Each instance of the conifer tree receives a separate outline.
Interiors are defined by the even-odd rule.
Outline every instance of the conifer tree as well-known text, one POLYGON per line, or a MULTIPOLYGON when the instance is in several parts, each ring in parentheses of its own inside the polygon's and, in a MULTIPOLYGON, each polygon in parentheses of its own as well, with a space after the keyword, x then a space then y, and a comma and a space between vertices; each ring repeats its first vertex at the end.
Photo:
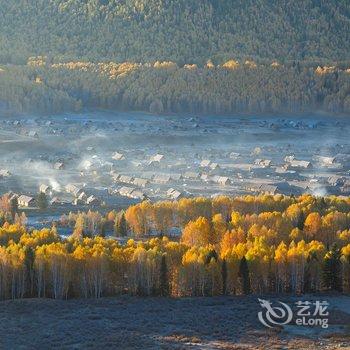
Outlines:
POLYGON ((47 209, 48 205, 47 195, 46 197, 45 193, 41 192, 40 192, 37 197, 37 206, 38 206, 40 210, 44 210, 47 209))
POLYGON ((304 229, 305 217, 304 211, 301 211, 299 217, 298 215, 297 228, 302 231, 304 229))
POLYGON ((223 259, 221 267, 222 281, 222 294, 225 295, 226 295, 227 291, 227 264, 225 259, 223 259))
POLYGON ((169 294, 169 286, 168 269, 166 260, 166 256, 164 253, 161 258, 160 271, 160 295, 163 296, 168 296, 169 294))
POLYGON ((25 257, 24 256, 25 272, 25 276, 27 288, 27 293, 28 291, 29 296, 33 296, 34 292, 34 271, 35 253, 32 247, 25 247, 24 251, 25 257))
POLYGON ((218 256, 217 252, 213 249, 211 249, 208 253, 205 258, 205 264, 208 265, 213 258, 216 262, 218 260, 218 256))
POLYGON ((122 214, 117 216, 115 220, 115 225, 114 229, 115 229, 116 236, 123 237, 127 236, 127 224, 124 212, 122 214))
POLYGON ((239 279, 241 284, 242 292, 245 296, 246 295, 251 293, 250 276, 248 264, 246 259, 244 255, 243 257, 240 261, 239 270, 239 279))
POLYGON ((336 244, 333 244, 330 250, 326 254, 324 258, 323 268, 322 272, 323 282, 324 287, 331 290, 338 291, 342 291, 341 268, 341 249, 338 248, 336 244))
POLYGON ((14 221, 15 216, 18 212, 18 199, 15 197, 10 200, 10 206, 11 214, 14 221))

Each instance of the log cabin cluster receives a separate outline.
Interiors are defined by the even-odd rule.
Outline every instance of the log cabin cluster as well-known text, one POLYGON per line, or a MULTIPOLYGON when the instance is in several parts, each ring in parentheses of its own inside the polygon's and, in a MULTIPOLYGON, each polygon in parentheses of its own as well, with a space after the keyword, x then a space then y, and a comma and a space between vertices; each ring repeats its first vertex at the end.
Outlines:
POLYGON ((237 195, 258 193, 296 195, 303 193, 350 195, 350 145, 346 142, 314 143, 310 146, 302 142, 289 142, 285 135, 292 135, 296 132, 309 133, 320 131, 327 133, 330 128, 338 127, 335 123, 326 125, 322 122, 295 122, 279 120, 273 122, 236 119, 225 121, 211 119, 163 117, 154 121, 148 116, 136 122, 125 119, 116 120, 104 119, 99 120, 44 117, 34 119, 0 120, 0 129, 17 136, 17 141, 34 147, 20 150, 27 155, 21 158, 16 154, 4 160, 0 158, 0 189, 2 193, 13 191, 17 193, 24 207, 36 206, 35 199, 39 191, 45 193, 51 206, 68 205, 79 207, 99 207, 145 200, 172 200, 194 196, 237 195), (270 142, 268 137, 264 138, 264 134, 281 138, 284 142, 270 142))

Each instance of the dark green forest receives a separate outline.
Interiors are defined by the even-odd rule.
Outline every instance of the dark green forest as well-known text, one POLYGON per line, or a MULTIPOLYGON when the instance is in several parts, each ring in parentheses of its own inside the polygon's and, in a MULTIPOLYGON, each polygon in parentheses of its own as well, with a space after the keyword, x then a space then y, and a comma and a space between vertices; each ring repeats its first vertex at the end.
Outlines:
POLYGON ((300 112, 321 111, 342 113, 350 111, 350 2, 346 0, 203 0, 199 1, 165 0, 0 0, 0 107, 17 112, 57 112, 78 110, 82 108, 108 108, 120 110, 141 110, 161 113, 166 112, 228 113, 245 112, 300 112))
POLYGON ((0 99, 5 107, 13 111, 26 112, 56 112, 78 110, 82 108, 105 108, 117 110, 141 110, 155 113, 180 112, 221 114, 226 113, 259 113, 282 112, 305 113, 322 111, 339 113, 350 112, 350 72, 347 68, 335 67, 311 67, 300 64, 282 65, 275 62, 268 65, 258 65, 251 61, 241 63, 232 60, 220 66, 207 65, 203 66, 191 65, 179 66, 172 62, 161 62, 141 64, 131 63, 91 63, 77 62, 48 64, 43 58, 37 58, 22 66, 4 66, 0 74, 0 99))
POLYGON ((128 61, 145 62, 157 60, 172 60, 180 64, 189 63, 203 64, 210 58, 216 65, 231 58, 237 58, 320 61, 326 63, 331 61, 350 60, 350 2, 346 0, 199 0, 192 1, 178 0, 20 0, 13 1, 0 0, 0 63, 24 64, 29 56, 48 55, 61 60, 83 59, 90 61, 128 61))

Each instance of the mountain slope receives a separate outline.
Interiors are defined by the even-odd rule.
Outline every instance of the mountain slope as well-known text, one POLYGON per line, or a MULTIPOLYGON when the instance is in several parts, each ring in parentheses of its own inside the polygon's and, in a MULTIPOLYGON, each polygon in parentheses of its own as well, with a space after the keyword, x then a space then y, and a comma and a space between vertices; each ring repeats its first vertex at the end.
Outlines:
POLYGON ((186 1, 182 0, 29 0, 0 0, 0 63, 24 63, 29 56, 48 55, 56 59, 73 59, 127 61, 173 60, 180 63, 189 62, 202 63, 211 58, 217 64, 231 57, 239 58, 324 61, 350 60, 350 2, 346 0, 217 0, 186 1))

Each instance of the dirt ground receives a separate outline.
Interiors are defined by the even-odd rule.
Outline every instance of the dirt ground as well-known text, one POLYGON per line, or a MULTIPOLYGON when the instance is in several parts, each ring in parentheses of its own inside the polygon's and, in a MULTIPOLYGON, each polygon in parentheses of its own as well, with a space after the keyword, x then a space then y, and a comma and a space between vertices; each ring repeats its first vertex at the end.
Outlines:
MULTIPOLYGON (((330 314, 329 319, 330 327, 326 330, 319 327, 310 328, 290 325, 271 329, 266 328, 259 323, 257 315, 261 309, 256 296, 244 297, 185 298, 181 299, 153 298, 140 298, 123 296, 116 298, 103 298, 99 300, 75 300, 61 301, 45 299, 30 299, 0 302, 0 349, 152 349, 311 349, 350 349, 350 297, 342 296, 323 296, 321 300, 327 299, 330 304, 329 310, 330 314)), ((300 299, 287 297, 278 300, 292 303, 300 299)))

